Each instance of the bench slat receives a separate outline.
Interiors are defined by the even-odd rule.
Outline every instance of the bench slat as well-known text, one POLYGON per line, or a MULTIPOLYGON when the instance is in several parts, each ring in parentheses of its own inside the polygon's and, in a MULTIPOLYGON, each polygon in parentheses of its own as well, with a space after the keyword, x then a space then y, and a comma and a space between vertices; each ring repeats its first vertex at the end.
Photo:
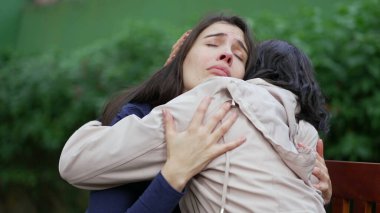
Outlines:
POLYGON ((331 203, 333 204, 332 207, 332 212, 336 213, 340 212, 338 213, 349 213, 349 201, 341 198, 334 198, 333 196, 331 203))
POLYGON ((354 205, 353 212, 356 213, 372 213, 372 207, 370 203, 365 201, 357 200, 354 201, 354 205))
POLYGON ((336 197, 359 200, 380 202, 380 163, 374 163, 352 162, 338 161, 326 160, 326 164, 328 168, 333 187, 333 196, 336 197))

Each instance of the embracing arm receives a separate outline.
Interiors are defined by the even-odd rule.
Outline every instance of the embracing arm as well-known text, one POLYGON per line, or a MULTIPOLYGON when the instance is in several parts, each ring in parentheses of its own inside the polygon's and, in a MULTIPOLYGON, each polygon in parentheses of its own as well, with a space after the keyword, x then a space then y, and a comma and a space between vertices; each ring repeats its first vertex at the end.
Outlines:
MULTIPOLYGON (((133 183, 109 189, 95 191, 91 191, 89 198, 89 205, 87 211, 88 213, 107 212, 123 212, 127 209, 128 213, 137 212, 152 212, 156 211, 163 212, 173 212, 183 194, 172 187, 160 173, 147 185, 148 181, 145 182, 133 183), (138 200, 134 200, 138 197, 138 200)), ((114 119, 113 124, 119 121, 123 118, 129 115, 134 114, 140 117, 142 117, 148 113, 151 109, 149 105, 145 104, 126 104, 114 119)))
POLYGON ((109 189, 97 191, 91 191, 89 198, 89 204, 86 212, 91 213, 116 212, 140 213, 149 212, 158 212, 167 213, 172 212, 178 204, 184 193, 176 191, 175 189, 170 186, 160 172, 147 186, 148 182, 142 182, 129 184, 109 189))
MULTIPOLYGON (((123 177, 122 179, 123 170, 118 170, 118 164, 120 165, 126 153, 122 153, 125 149, 124 145, 129 146, 125 141, 123 130, 123 124, 117 124, 115 128, 111 129, 107 126, 103 126, 99 121, 90 121, 78 129, 69 139, 66 143, 62 151, 59 162, 59 170, 61 177, 71 184, 80 188, 89 189, 105 189, 123 184, 123 177), (116 170, 107 176, 107 172, 109 169, 116 170), (91 181, 92 177, 98 177, 91 181), (100 174, 105 174, 103 175, 97 176, 100 174)), ((179 48, 186 39, 191 30, 183 34, 173 46, 172 51, 164 66, 165 66, 171 62, 179 48)), ((121 119, 129 114, 139 113, 140 118, 144 116, 138 108, 137 108, 120 117, 114 119, 121 119)))
POLYGON ((184 186, 189 179, 197 173, 201 171, 206 164, 215 157, 240 145, 242 141, 238 140, 227 144, 222 144, 216 143, 219 139, 229 128, 235 120, 236 117, 232 116, 226 119, 220 127, 215 127, 228 111, 231 105, 226 104, 207 122, 203 122, 203 116, 211 99, 206 98, 200 105, 189 126, 184 132, 177 132, 173 117, 165 110, 164 116, 167 144, 168 158, 162 170, 162 175, 159 173, 144 192, 135 192, 129 188, 134 186, 127 185, 120 187, 98 191, 91 192, 90 199, 89 213, 102 212, 108 212, 112 209, 119 213, 124 209, 128 208, 128 212, 171 212, 179 201, 183 194, 179 192, 183 190, 184 186), (142 193, 138 200, 132 204, 129 197, 139 195, 142 193), (194 153, 190 150, 196 150, 194 153))
POLYGON ((314 187, 322 192, 322 195, 324 202, 325 205, 329 203, 331 199, 332 193, 332 186, 331 181, 325 161, 323 157, 323 141, 320 139, 318 135, 316 135, 318 138, 315 140, 308 140, 307 137, 299 140, 303 144, 300 146, 304 146, 312 148, 313 152, 316 152, 316 158, 312 172, 312 176, 315 181, 312 182, 314 187), (307 143, 310 142, 312 143, 307 143), (314 179, 316 178, 317 180, 314 179))
MULTIPOLYGON (((304 145, 313 149, 313 151, 316 151, 316 158, 314 166, 312 172, 312 176, 318 180, 312 184, 316 189, 321 191, 324 202, 325 205, 329 203, 331 199, 332 193, 332 185, 331 181, 325 161, 323 157, 323 142, 321 139, 317 139, 317 141, 318 142, 309 144, 305 143, 304 145)), ((309 140, 305 140, 301 142, 305 142, 309 140)))
MULTIPOLYGON (((309 137, 303 137, 298 139, 298 142, 302 142, 299 145, 303 146, 307 148, 311 148, 314 153, 315 151, 316 159, 314 165, 312 169, 312 179, 313 179, 312 183, 314 187, 315 188, 320 191, 321 191, 324 202, 324 204, 328 204, 330 202, 332 194, 332 186, 327 167, 325 163, 325 161, 323 157, 323 142, 319 137, 317 133, 313 136, 318 138, 314 139, 309 137)), ((306 122, 304 122, 304 124, 309 124, 306 122)))
MULTIPOLYGON (((164 141, 164 129, 162 125, 162 110, 164 108, 171 112, 174 118, 179 118, 176 123, 175 130, 176 134, 171 134, 175 140, 179 139, 182 135, 184 138, 195 135, 186 132, 196 129, 202 129, 196 135, 202 135, 192 139, 200 142, 209 141, 214 141, 218 138, 211 134, 215 129, 216 122, 211 123, 212 120, 221 120, 227 112, 229 108, 219 115, 217 111, 221 108, 221 104, 230 99, 218 97, 218 102, 215 101, 210 105, 209 110, 216 113, 207 117, 209 133, 203 131, 208 128, 203 128, 200 122, 203 118, 205 112, 196 112, 196 106, 200 104, 203 97, 208 94, 224 95, 217 93, 222 86, 221 81, 227 81, 220 78, 219 81, 208 81, 205 86, 199 88, 188 92, 174 99, 166 104, 155 108, 146 116, 142 120, 134 116, 127 116, 111 127, 101 126, 100 122, 93 121, 86 124, 76 131, 70 138, 62 151, 59 168, 62 177, 72 184, 80 188, 91 189, 102 189, 112 187, 130 182, 152 179, 159 171, 166 161, 166 147, 164 141), (193 128, 187 129, 191 120, 191 115, 201 115, 202 119, 197 117, 193 128)), ((230 129, 225 126, 217 128, 230 129)), ((197 165, 189 160, 189 164, 197 165)), ((216 157, 210 155, 209 158, 216 157)))
MULTIPOLYGON (((129 141, 137 141, 131 136, 126 134, 125 129, 133 130, 137 131, 131 123, 132 121, 140 119, 135 116, 131 115, 120 121, 111 127, 107 126, 101 126, 101 123, 97 121, 91 121, 79 128, 69 139, 66 143, 60 157, 59 166, 61 177, 76 187, 87 189, 101 189, 108 188, 124 184, 126 179, 138 178, 135 180, 140 180, 142 174, 132 170, 125 172, 122 168, 124 164, 139 156, 143 156, 139 159, 146 165, 145 170, 146 179, 152 179, 158 172, 160 167, 167 158, 160 148, 163 144, 163 140, 152 136, 150 140, 141 145, 137 144, 129 143, 129 141), (145 152, 151 152, 157 156, 153 159, 144 157, 145 152)), ((149 133, 154 134, 152 131, 158 131, 153 129, 144 136, 150 136, 149 133)))

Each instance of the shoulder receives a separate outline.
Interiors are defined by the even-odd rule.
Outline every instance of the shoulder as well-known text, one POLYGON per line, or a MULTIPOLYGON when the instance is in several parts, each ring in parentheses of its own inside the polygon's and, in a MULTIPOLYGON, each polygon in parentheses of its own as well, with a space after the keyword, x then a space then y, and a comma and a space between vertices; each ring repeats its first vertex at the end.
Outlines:
POLYGON ((319 136, 318 132, 313 125, 306 121, 302 120, 300 120, 298 125, 298 129, 297 134, 295 138, 295 142, 297 143, 301 143, 305 145, 310 148, 315 149, 319 136))
POLYGON ((112 123, 113 124, 117 123, 119 121, 125 117, 133 114, 141 118, 147 115, 152 109, 152 108, 149 104, 145 103, 127 103, 127 104, 122 107, 122 108, 113 120, 112 123))

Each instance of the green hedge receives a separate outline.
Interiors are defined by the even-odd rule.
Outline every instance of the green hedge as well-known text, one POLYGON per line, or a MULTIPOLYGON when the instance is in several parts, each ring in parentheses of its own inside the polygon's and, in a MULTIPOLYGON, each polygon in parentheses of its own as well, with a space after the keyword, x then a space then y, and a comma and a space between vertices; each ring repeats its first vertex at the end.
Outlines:
POLYGON ((83 194, 77 195, 73 188, 60 179, 58 171, 58 162, 59 156, 65 142, 74 131, 87 121, 96 119, 99 113, 110 94, 122 88, 136 84, 162 65, 169 52, 173 39, 169 39, 162 30, 152 27, 144 27, 140 25, 134 25, 120 38, 116 38, 110 41, 97 44, 69 55, 50 54, 26 59, 5 57, 0 72, 1 89, 0 94, 0 116, 2 123, 0 130, 0 173, 1 193, 5 200, 0 200, 0 212, 8 212, 15 207, 13 203, 17 200, 17 206, 24 206, 30 212, 49 212, 55 208, 54 212, 83 212, 85 201, 83 194), (16 199, 12 196, 15 191, 25 195, 16 199), (76 210, 63 208, 67 203, 72 203, 67 208, 74 205, 76 210), (79 202, 82 206, 78 207, 79 202))
POLYGON ((337 8, 336 15, 329 17, 323 17, 320 11, 313 9, 306 10, 291 22, 278 19, 271 19, 257 20, 255 28, 261 38, 280 38, 289 40, 304 50, 311 58, 315 67, 318 79, 324 92, 328 99, 328 106, 332 114, 331 129, 325 140, 326 157, 330 159, 361 161, 371 161, 380 162, 380 137, 375 130, 380 130, 380 73, 380 9, 378 0, 368 0, 361 2, 357 2, 350 5, 337 8))
MULTIPOLYGON (((157 26, 145 26, 138 24, 132 26, 121 37, 112 39, 78 51, 70 55, 52 53, 37 57, 21 58, 8 53, 0 56, 0 118, 2 122, 0 129, 0 191, 0 212, 83 212, 86 204, 86 194, 76 190, 60 179, 57 169, 60 152, 67 138, 82 124, 97 117, 109 95, 118 90, 139 82, 163 64, 174 41, 173 37, 157 26)), ((376 130, 380 130, 380 41, 380 9, 378 0, 367 0, 338 8, 335 15, 324 17, 319 10, 309 9, 304 11, 292 20, 264 16, 252 22, 259 39, 279 38, 289 40, 304 49, 310 56, 315 66, 320 83, 328 99, 328 106, 332 113, 331 134, 324 136, 326 157, 330 159, 353 160, 380 162, 380 141, 376 130)))

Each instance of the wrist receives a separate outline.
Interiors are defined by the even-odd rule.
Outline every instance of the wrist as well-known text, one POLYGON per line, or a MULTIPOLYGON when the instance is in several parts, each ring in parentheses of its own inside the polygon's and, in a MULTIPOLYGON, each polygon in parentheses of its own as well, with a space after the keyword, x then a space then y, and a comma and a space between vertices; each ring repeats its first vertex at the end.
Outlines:
POLYGON ((187 173, 181 170, 181 169, 176 167, 176 166, 165 163, 165 164, 162 169, 161 172, 162 175, 171 187, 172 187, 179 192, 182 192, 184 189, 187 183, 191 178, 191 175, 185 174, 187 173))

